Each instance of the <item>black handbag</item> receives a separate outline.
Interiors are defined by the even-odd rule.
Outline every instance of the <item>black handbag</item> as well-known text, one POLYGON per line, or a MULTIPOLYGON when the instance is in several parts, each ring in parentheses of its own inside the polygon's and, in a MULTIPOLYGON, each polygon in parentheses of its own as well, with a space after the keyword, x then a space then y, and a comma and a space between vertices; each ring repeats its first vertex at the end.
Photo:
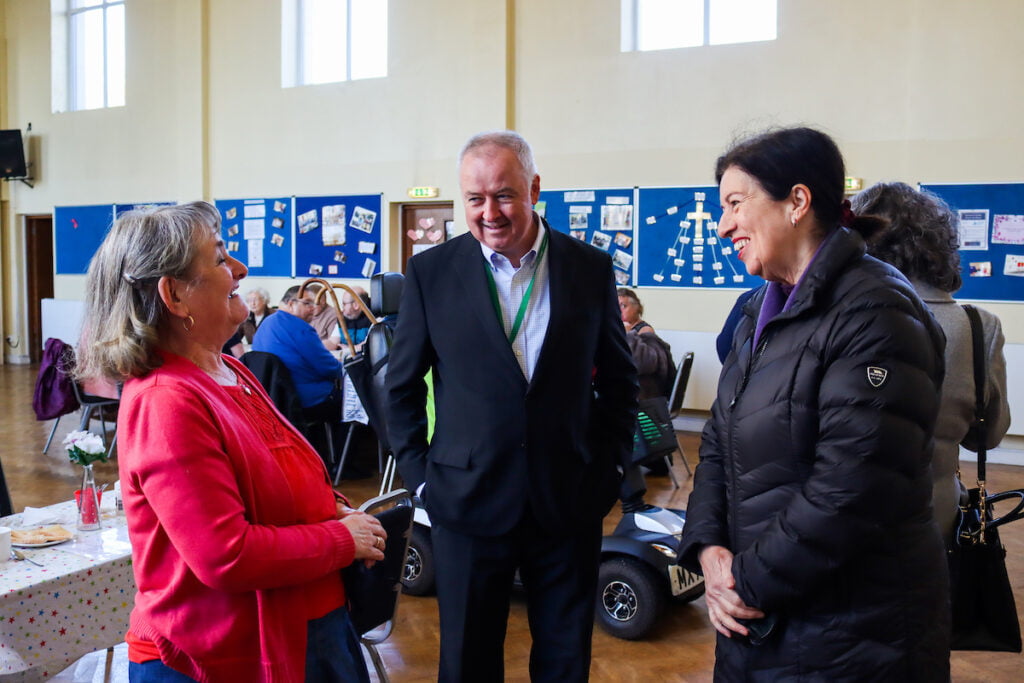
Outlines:
POLYGON ((1006 551, 999 539, 998 526, 1024 517, 1024 490, 1015 490, 989 495, 986 490, 986 427, 984 417, 986 368, 982 325, 977 310, 970 306, 963 306, 971 322, 976 401, 974 423, 972 427, 978 437, 978 486, 968 491, 961 501, 959 519, 949 557, 951 587, 952 627, 951 649, 1021 652, 1022 642, 1014 597, 1005 566, 1006 551), (993 512, 993 503, 1018 498, 1018 504, 1010 513, 997 518, 993 512))

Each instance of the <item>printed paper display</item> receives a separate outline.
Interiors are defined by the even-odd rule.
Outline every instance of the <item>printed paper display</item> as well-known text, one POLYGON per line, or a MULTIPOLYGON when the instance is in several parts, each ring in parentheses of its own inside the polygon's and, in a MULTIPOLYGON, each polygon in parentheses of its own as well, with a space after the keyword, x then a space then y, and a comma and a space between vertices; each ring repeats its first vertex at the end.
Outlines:
POLYGON ((322 240, 324 246, 340 246, 346 244, 346 228, 345 224, 346 216, 346 205, 332 205, 324 206, 322 210, 323 225, 322 240))
POLYGON ((300 234, 305 234, 319 227, 318 213, 315 209, 306 212, 298 216, 298 226, 300 234))
POLYGON ((1024 215, 994 215, 993 220, 992 242, 998 244, 1010 244, 1019 245, 1024 244, 1024 215))

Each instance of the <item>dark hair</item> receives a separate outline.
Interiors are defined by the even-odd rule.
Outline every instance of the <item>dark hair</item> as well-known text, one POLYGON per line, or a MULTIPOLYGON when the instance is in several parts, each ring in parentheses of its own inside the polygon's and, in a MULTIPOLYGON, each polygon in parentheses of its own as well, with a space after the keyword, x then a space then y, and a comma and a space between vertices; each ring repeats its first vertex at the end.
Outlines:
MULTIPOLYGON (((840 224, 843 212, 845 168, 842 156, 835 142, 823 132, 807 127, 794 127, 770 130, 736 142, 716 161, 715 180, 719 184, 726 170, 735 166, 754 178, 776 202, 786 199, 795 185, 802 184, 809 188, 811 196, 811 208, 820 227, 825 232, 829 232, 840 224)), ((884 222, 872 216, 855 216, 847 226, 866 238, 884 227, 884 222)))
MULTIPOLYGON (((301 285, 296 285, 287 289, 281 299, 281 305, 285 305, 291 301, 298 299, 298 292, 300 291, 301 285)), ((312 291, 312 285, 306 287, 312 291)), ((317 284, 319 283, 312 283, 317 284)))
POLYGON ((889 220, 889 227, 875 235, 868 242, 868 253, 894 266, 910 279, 918 280, 947 292, 954 292, 962 286, 960 266, 957 216, 941 198, 929 191, 918 191, 903 182, 878 183, 856 195, 852 200, 854 210, 879 215, 889 220))
POLYGON ((644 309, 643 305, 634 291, 628 288, 617 288, 617 296, 630 299, 637 305, 638 309, 639 315, 643 316, 644 309))

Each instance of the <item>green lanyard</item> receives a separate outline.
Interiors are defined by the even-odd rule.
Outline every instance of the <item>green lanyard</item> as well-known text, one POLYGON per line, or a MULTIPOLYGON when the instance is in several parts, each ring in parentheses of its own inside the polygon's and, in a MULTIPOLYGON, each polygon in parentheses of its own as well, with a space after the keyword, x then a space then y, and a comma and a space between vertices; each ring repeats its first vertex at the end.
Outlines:
MULTIPOLYGON (((541 260, 545 253, 548 242, 548 234, 546 230, 534 264, 534 270, 526 290, 521 300, 518 311, 511 330, 508 334, 508 339, 510 344, 514 343, 524 320, 541 260)), ((491 271, 491 264, 486 262, 485 267, 493 306, 498 317, 499 323, 503 323, 502 309, 494 277, 491 271)))

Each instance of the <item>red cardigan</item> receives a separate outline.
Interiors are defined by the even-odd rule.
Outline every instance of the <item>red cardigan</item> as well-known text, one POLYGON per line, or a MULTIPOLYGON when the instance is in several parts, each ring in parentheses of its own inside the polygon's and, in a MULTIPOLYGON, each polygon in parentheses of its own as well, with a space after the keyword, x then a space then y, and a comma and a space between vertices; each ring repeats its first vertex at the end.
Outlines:
POLYGON ((119 470, 133 553, 137 591, 130 629, 135 636, 155 643, 165 664, 200 681, 303 681, 307 622, 344 604, 344 590, 339 570, 354 561, 354 543, 348 531, 336 518, 335 497, 324 465, 310 446, 292 450, 283 470, 251 412, 241 408, 245 401, 262 400, 291 433, 298 434, 275 409, 255 378, 234 358, 225 358, 247 388, 220 386, 190 361, 164 352, 162 367, 125 384, 119 412, 119 470), (231 393, 249 391, 245 398, 231 393))

